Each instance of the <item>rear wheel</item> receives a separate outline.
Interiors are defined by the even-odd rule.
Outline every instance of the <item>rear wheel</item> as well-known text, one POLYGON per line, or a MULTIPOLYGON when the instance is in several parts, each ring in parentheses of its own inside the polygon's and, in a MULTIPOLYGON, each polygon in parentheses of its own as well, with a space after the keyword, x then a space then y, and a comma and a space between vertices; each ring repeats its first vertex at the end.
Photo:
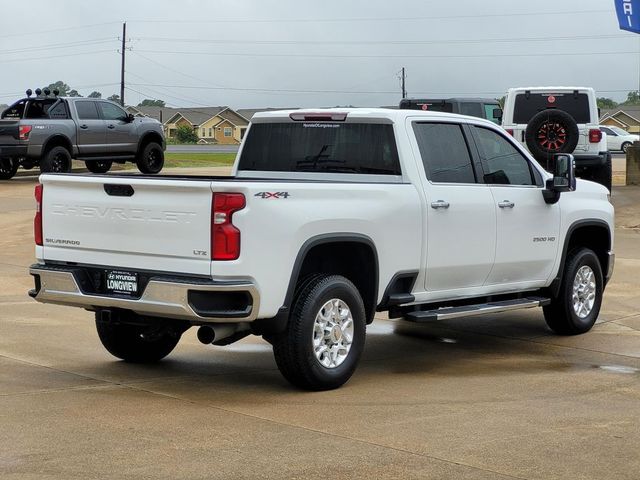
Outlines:
POLYGON ((593 251, 587 248, 579 248, 570 252, 566 260, 561 287, 557 298, 553 300, 551 304, 543 308, 545 320, 549 327, 556 333, 562 335, 573 335, 585 333, 592 328, 598 316, 601 306, 603 290, 603 277, 599 259, 593 251))
POLYGON ((612 188, 612 162, 611 155, 609 152, 607 155, 607 159, 604 165, 591 168, 589 174, 589 179, 606 187, 610 192, 612 188))
POLYGON ((112 166, 113 161, 87 161, 86 166, 89 171, 93 173, 99 174, 108 172, 112 166))
POLYGON ((631 145, 631 142, 624 142, 621 146, 621 148, 622 152, 626 154, 628 149, 631 145))
POLYGON ((72 161, 70 152, 64 147, 60 146, 56 146, 47 151, 40 162, 40 170, 44 173, 65 173, 71 171, 72 161))
POLYGON ((310 278, 296 296, 286 331, 276 337, 273 342, 276 362, 282 374, 289 382, 298 387, 310 390, 327 390, 336 388, 344 384, 354 372, 364 347, 366 324, 365 309, 360 295, 355 286, 346 278, 338 275, 320 275, 310 278))
POLYGON ((99 337, 104 347, 114 356, 127 362, 136 363, 151 363, 159 361, 171 353, 178 343, 185 329, 177 326, 172 328, 158 319, 158 324, 122 323, 129 321, 134 322, 140 318, 133 314, 123 314, 112 321, 103 321, 96 313, 96 326, 99 337))
POLYGON ((0 158, 0 180, 6 180, 10 179, 15 175, 17 171, 20 163, 16 160, 11 158, 0 158))
POLYGON ((158 143, 152 142, 146 145, 141 151, 136 161, 137 166, 140 172, 147 174, 154 174, 158 173, 162 170, 164 163, 164 153, 161 146, 158 143))

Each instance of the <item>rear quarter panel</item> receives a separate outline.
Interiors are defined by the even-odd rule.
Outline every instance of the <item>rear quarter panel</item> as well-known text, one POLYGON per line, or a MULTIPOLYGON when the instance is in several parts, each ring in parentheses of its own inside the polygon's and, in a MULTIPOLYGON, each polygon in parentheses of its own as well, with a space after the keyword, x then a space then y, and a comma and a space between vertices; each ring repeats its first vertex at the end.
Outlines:
POLYGON ((296 259, 304 243, 317 236, 331 234, 354 234, 368 236, 376 247, 379 265, 378 302, 391 278, 397 271, 418 269, 420 264, 422 239, 421 204, 414 186, 410 184, 332 183, 252 183, 239 182, 232 185, 213 185, 214 192, 225 191, 243 193, 247 200, 246 208, 234 214, 233 222, 241 231, 241 253, 238 261, 212 262, 212 276, 216 278, 251 277, 257 284, 261 295, 260 318, 273 317, 283 304, 296 259), (278 198, 255 195, 266 192, 286 192, 289 196, 278 198))

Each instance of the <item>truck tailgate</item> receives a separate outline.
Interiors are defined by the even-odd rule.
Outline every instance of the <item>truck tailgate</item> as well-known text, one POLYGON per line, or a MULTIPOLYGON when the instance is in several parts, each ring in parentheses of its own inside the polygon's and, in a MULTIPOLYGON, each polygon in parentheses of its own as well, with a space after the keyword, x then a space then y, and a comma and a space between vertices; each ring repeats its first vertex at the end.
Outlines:
POLYGON ((0 120, 0 144, 12 145, 19 143, 19 120, 4 120, 0 120))
POLYGON ((177 272, 198 275, 210 275, 211 269, 210 249, 212 192, 210 180, 182 180, 155 178, 57 175, 43 175, 40 180, 43 185, 43 257, 45 261, 73 262, 77 264, 116 267, 124 269, 177 272))

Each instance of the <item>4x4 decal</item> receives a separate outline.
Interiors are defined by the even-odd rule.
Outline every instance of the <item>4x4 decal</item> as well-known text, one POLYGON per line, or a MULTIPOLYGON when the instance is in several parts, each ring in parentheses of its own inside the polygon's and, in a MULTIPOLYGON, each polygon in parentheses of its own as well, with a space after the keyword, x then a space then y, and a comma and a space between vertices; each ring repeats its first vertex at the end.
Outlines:
POLYGON ((289 192, 259 192, 254 195, 255 197, 259 197, 265 199, 280 199, 285 198, 283 199, 289 198, 290 195, 289 192))

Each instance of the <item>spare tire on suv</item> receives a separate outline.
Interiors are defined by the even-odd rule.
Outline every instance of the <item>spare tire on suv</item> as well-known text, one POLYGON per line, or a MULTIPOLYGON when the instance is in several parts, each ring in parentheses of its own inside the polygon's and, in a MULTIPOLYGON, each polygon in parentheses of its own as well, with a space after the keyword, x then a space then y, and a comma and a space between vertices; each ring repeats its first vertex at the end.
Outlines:
POLYGON ((548 109, 540 112, 533 116, 526 127, 525 136, 526 144, 529 150, 536 160, 542 163, 547 162, 557 153, 573 153, 578 143, 579 137, 579 131, 577 123, 569 113, 558 109, 548 109))

